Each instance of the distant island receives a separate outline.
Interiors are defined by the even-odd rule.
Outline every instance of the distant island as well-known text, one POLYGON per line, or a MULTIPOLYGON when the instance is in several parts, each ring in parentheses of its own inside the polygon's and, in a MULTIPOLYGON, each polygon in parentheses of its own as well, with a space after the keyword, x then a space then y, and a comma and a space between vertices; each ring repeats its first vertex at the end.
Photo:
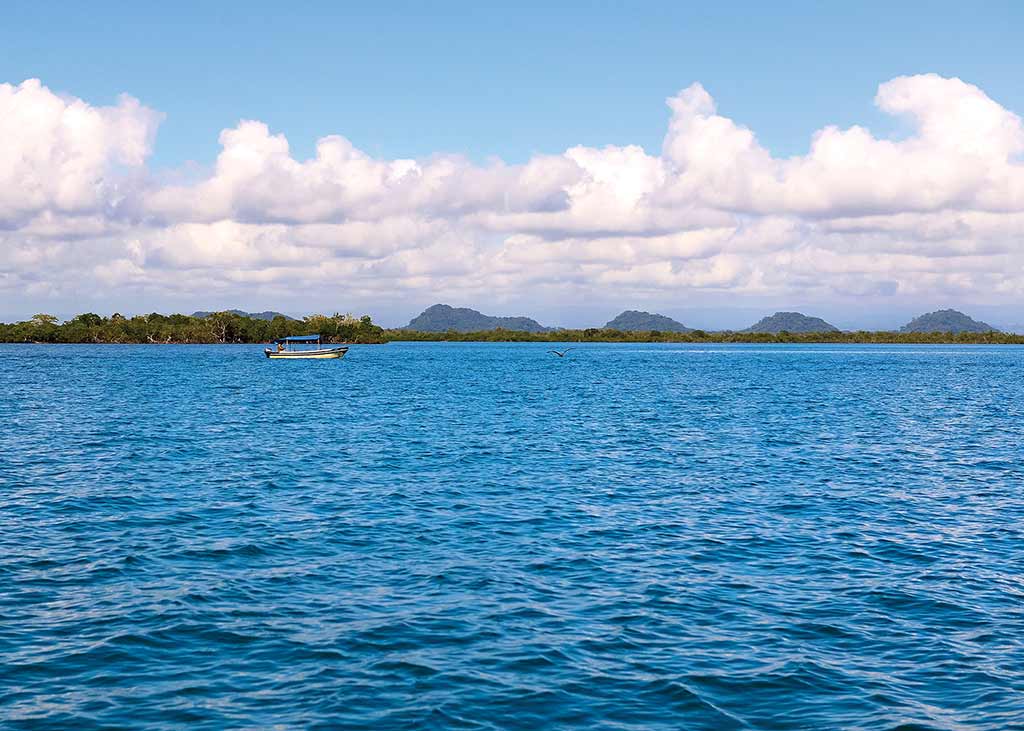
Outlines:
POLYGON ((241 317, 262 320, 271 321, 278 317, 282 317, 288 320, 296 322, 299 320, 275 311, 266 311, 255 313, 251 313, 236 309, 231 309, 222 311, 197 311, 192 313, 191 317, 196 318, 206 318, 219 312, 225 312, 237 315, 241 317))
POLYGON ((429 307, 411 321, 405 330, 429 333, 456 332, 472 332, 498 329, 511 330, 530 333, 542 333, 550 330, 529 317, 502 317, 485 315, 475 310, 467 308, 456 308, 443 304, 436 304, 429 307))
POLYGON ((604 325, 605 329, 620 330, 626 332, 666 332, 683 333, 693 331, 681 323, 664 315, 633 310, 626 310, 604 325))
POLYGON ((957 334, 962 333, 982 333, 995 331, 998 329, 986 323, 975 320, 961 312, 950 309, 945 309, 918 316, 900 329, 901 333, 946 332, 957 334))
POLYGON ((814 333, 839 332, 838 328, 820 318, 808 316, 797 312, 777 312, 772 315, 764 318, 742 332, 757 333, 814 333))
POLYGON ((625 311, 603 327, 576 329, 547 328, 528 317, 491 317, 466 308, 435 305, 409 323, 413 327, 386 329, 374 323, 368 314, 358 318, 348 315, 311 315, 299 320, 275 312, 272 320, 232 311, 172 315, 153 314, 125 317, 116 313, 107 317, 88 312, 63 322, 55 316, 41 313, 26 321, 0 324, 0 343, 139 343, 162 344, 221 343, 264 343, 284 336, 317 333, 328 343, 380 343, 402 341, 714 343, 1024 344, 1024 335, 1000 332, 957 311, 945 310, 920 316, 899 331, 840 331, 822 319, 784 311, 765 318, 747 330, 712 332, 688 328, 666 316, 636 311, 625 311), (649 329, 633 329, 652 324, 649 329))

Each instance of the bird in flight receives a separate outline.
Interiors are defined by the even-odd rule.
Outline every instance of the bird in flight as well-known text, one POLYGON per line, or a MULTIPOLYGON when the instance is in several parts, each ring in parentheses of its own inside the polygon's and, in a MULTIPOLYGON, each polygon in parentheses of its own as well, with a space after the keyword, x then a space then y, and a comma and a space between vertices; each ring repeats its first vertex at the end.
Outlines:
POLYGON ((561 358, 565 357, 566 354, 574 348, 568 348, 563 351, 553 350, 549 350, 548 352, 556 355, 561 358))

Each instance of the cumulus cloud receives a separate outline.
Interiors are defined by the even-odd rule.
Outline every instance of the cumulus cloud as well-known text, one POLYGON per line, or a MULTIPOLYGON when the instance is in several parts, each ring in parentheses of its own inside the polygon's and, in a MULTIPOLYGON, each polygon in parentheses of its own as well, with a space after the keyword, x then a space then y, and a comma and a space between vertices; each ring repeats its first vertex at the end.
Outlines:
POLYGON ((714 207, 757 213, 788 213, 824 217, 950 209, 1021 210, 1024 169, 1014 158, 1024 149, 1024 129, 1020 117, 997 104, 976 87, 958 80, 925 75, 897 78, 880 86, 875 102, 884 112, 909 118, 916 132, 910 138, 897 141, 875 138, 868 129, 856 126, 844 130, 831 125, 815 133, 808 154, 789 159, 774 159, 750 131, 717 114, 713 100, 699 84, 690 87, 668 102, 674 113, 664 145, 664 158, 673 164, 676 175, 670 190, 673 200, 701 200, 714 207))
POLYGON ((59 96, 41 85, 38 80, 29 80, 17 86, 0 83, 0 225, 18 226, 31 216, 43 213, 77 215, 111 211, 123 194, 118 188, 118 181, 127 170, 141 167, 149 154, 160 116, 125 94, 114 107, 94 107, 79 99, 59 96))
POLYGON ((447 153, 421 159, 375 159, 338 134, 321 138, 311 159, 296 160, 285 137, 257 121, 244 121, 220 134, 221 151, 209 175, 188 184, 166 184, 146 166, 161 115, 126 95, 109 108, 54 93, 35 80, 0 88, 0 288, 47 295, 76 292, 87 272, 111 291, 188 296, 197 292, 230 294, 256 282, 268 292, 283 291, 301 278, 309 292, 326 292, 344 280, 346 294, 423 301, 439 296, 484 305, 477 298, 563 289, 575 297, 672 301, 699 292, 786 298, 933 296, 971 293, 978 299, 1014 298, 1024 290, 1024 124, 1019 116, 962 80, 920 74, 881 83, 874 101, 883 112, 904 118, 912 132, 899 139, 880 138, 864 127, 826 127, 811 134, 806 155, 778 158, 759 142, 755 133, 720 113, 708 91, 696 83, 667 100, 671 115, 661 151, 655 155, 637 146, 575 147, 516 165, 495 161, 481 165, 447 153))
POLYGON ((307 161, 294 160, 284 135, 272 134, 263 122, 245 121, 220 135, 222 148, 213 176, 196 186, 163 188, 147 195, 144 210, 166 220, 214 221, 229 218, 251 222, 286 223, 333 222, 415 214, 430 217, 459 215, 480 210, 547 210, 565 207, 566 187, 578 178, 576 167, 568 157, 541 157, 519 167, 496 164, 488 168, 475 167, 460 157, 440 156, 424 161, 402 159, 381 161, 373 159, 342 136, 328 136, 318 141, 315 158, 307 161))

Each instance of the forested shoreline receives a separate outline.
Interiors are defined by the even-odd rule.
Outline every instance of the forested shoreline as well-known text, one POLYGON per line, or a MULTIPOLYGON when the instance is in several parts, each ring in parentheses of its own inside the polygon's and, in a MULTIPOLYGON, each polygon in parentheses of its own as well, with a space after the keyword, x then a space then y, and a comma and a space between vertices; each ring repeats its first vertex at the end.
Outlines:
POLYGON ((54 316, 41 314, 25 321, 0 325, 0 342, 15 343, 174 344, 264 343, 286 336, 318 333, 329 343, 373 344, 394 341, 485 342, 747 343, 924 344, 1024 344, 1024 336, 996 331, 980 333, 861 331, 837 331, 806 333, 766 333, 694 330, 689 332, 631 331, 602 328, 552 330, 540 333, 498 329, 473 332, 423 332, 406 329, 385 329, 373 323, 369 315, 358 318, 348 315, 312 315, 301 320, 279 316, 269 319, 246 317, 233 312, 215 312, 203 317, 182 314, 162 315, 157 313, 125 317, 116 313, 108 318, 88 312, 63 322, 54 316))
POLYGON ((244 316, 231 312, 215 312, 203 317, 179 314, 167 315, 156 313, 126 317, 116 313, 109 317, 86 313, 63 322, 51 315, 39 314, 26 321, 0 325, 0 342, 15 343, 178 344, 266 343, 281 337, 317 333, 323 336, 325 343, 385 343, 383 328, 374 324, 369 316, 358 318, 348 315, 312 315, 301 320, 278 316, 268 320, 244 316))

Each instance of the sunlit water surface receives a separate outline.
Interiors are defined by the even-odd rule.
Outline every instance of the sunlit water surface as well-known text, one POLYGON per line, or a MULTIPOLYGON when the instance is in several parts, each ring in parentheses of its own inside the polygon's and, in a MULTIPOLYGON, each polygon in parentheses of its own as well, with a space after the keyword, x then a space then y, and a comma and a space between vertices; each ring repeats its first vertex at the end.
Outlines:
POLYGON ((1024 349, 981 347, 580 345, 562 360, 538 344, 392 344, 354 347, 343 361, 270 362, 256 346, 0 346, 0 719, 11 728, 680 729, 1024 729, 1024 469, 1024 349))

